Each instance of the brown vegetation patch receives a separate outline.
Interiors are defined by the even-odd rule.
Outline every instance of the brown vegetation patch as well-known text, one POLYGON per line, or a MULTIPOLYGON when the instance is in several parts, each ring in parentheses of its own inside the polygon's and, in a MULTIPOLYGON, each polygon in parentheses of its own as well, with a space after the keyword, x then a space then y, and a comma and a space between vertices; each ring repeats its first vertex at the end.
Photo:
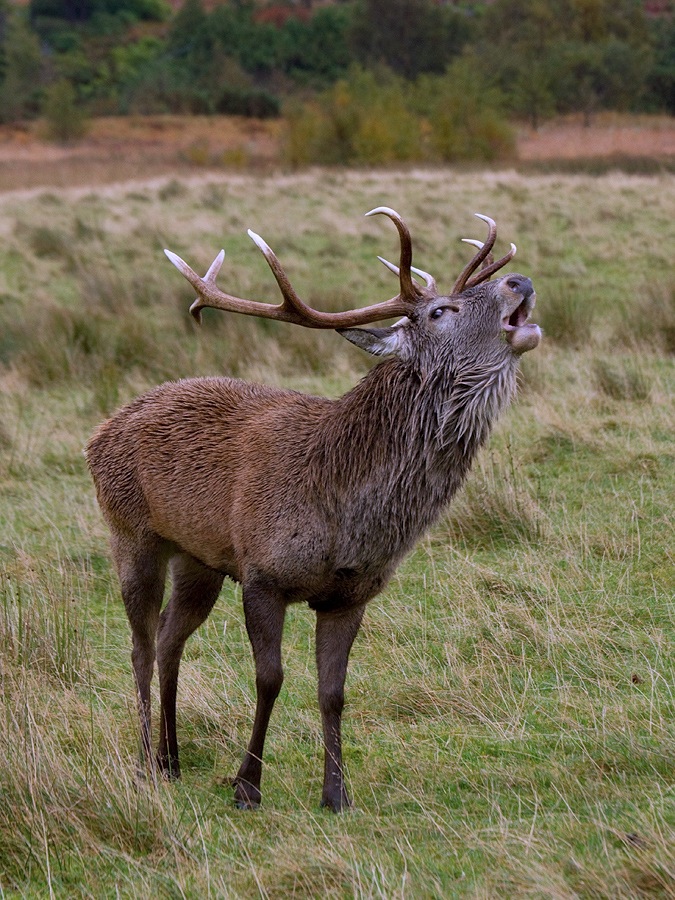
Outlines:
POLYGON ((537 129, 522 130, 518 138, 518 156, 521 161, 588 158, 593 157, 633 157, 663 158, 675 155, 675 118, 663 116, 629 116, 606 112, 595 117, 590 125, 585 125, 580 114, 554 120, 537 129))
POLYGON ((93 119, 84 138, 70 144, 55 144, 44 140, 41 123, 33 122, 20 126, 0 126, 0 190, 44 186, 59 186, 106 183, 156 176, 174 171, 224 167, 254 169, 266 167, 278 161, 281 123, 277 121, 259 120, 233 116, 203 116, 186 116, 106 117, 93 119))

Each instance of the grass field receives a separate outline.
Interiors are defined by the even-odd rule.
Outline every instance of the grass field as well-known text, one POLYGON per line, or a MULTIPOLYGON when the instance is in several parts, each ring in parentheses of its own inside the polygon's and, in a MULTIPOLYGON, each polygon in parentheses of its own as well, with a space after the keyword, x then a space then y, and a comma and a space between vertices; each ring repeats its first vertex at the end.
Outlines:
POLYGON ((573 176, 441 171, 309 173, 279 177, 220 175, 0 195, 0 685, 0 897, 334 897, 675 898, 675 583, 673 501, 675 494, 675 279, 673 271, 675 184, 672 176, 573 176), (156 787, 136 782, 137 731, 128 628, 81 449, 95 424, 122 403, 167 377, 225 373, 336 396, 366 372, 367 360, 337 336, 213 312, 198 332, 186 313, 192 295, 160 251, 167 246, 203 270, 223 245, 228 255, 218 283, 237 295, 277 301, 272 275, 244 230, 259 231, 279 255, 301 297, 330 310, 387 298, 397 285, 375 258, 398 253, 392 224, 361 215, 381 203, 398 208, 412 228, 416 263, 450 287, 468 252, 459 237, 483 235, 474 210, 497 218, 502 247, 518 243, 517 270, 533 277, 546 341, 524 359, 520 397, 503 419, 457 502, 371 605, 351 656, 345 714, 345 757, 355 809, 338 817, 319 809, 322 763, 312 644, 313 616, 306 608, 291 608, 284 639, 286 677, 269 732, 260 812, 234 810, 230 785, 250 733, 255 680, 237 587, 226 586, 209 621, 187 644, 178 694, 183 781, 156 787))

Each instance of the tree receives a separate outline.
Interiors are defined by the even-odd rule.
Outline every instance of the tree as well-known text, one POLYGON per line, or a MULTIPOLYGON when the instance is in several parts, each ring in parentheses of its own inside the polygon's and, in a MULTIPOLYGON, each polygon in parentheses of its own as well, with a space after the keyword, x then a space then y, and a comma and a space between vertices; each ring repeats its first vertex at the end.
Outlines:
POLYGON ((355 57, 366 67, 385 64, 395 72, 409 78, 414 78, 422 72, 443 72, 453 57, 459 53, 469 36, 469 18, 449 7, 440 6, 431 0, 357 0, 354 9, 351 33, 351 43, 355 57))
POLYGON ((17 10, 8 18, 3 45, 4 76, 0 85, 0 120, 7 122, 16 121, 35 113, 38 107, 40 90, 39 75, 42 61, 38 38, 29 28, 22 10, 17 10))
POLYGON ((127 21, 148 20, 163 20, 169 16, 170 8, 165 0, 30 0, 29 8, 32 21, 39 18, 63 20, 72 24, 88 22, 97 16, 120 17, 127 21))
POLYGON ((513 156, 515 145, 514 133, 505 118, 503 97, 478 66, 475 57, 468 53, 452 63, 443 76, 427 75, 421 77, 415 85, 416 107, 427 116, 430 139, 435 157, 447 162, 504 159, 513 156))
POLYGON ((255 76, 267 76, 280 64, 281 54, 282 31, 270 23, 259 23, 255 21, 253 4, 244 0, 238 0, 231 5, 220 5, 215 7, 209 18, 209 30, 224 55, 234 57, 243 70, 255 76))
POLYGON ((583 111, 587 121, 597 108, 629 108, 638 104, 650 63, 650 36, 642 4, 637 0, 498 0, 486 9, 482 24, 483 31, 479 54, 504 91, 513 110, 525 114, 535 126, 542 117, 555 111, 583 111))
POLYGON ((647 76, 648 94, 655 106, 666 109, 671 115, 675 115, 675 19, 671 18, 670 20, 658 20, 658 26, 654 26, 654 43, 655 51, 653 64, 647 76))
POLYGON ((288 19, 281 30, 280 63, 285 72, 297 79, 319 84, 334 81, 345 72, 351 61, 351 56, 347 38, 350 22, 350 10, 339 6, 330 6, 318 9, 306 22, 293 16, 288 19))

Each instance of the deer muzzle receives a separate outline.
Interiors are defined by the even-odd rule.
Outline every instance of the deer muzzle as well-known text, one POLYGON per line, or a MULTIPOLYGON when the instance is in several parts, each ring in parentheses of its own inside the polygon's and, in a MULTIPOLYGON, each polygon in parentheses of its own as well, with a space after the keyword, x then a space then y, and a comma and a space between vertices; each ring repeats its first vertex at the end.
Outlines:
POLYGON ((528 322, 536 300, 536 295, 530 279, 519 275, 505 277, 502 287, 503 293, 507 294, 508 300, 505 314, 502 319, 502 327, 505 333, 505 337, 512 350, 518 354, 534 349, 539 344, 542 335, 540 327, 535 323, 528 322))

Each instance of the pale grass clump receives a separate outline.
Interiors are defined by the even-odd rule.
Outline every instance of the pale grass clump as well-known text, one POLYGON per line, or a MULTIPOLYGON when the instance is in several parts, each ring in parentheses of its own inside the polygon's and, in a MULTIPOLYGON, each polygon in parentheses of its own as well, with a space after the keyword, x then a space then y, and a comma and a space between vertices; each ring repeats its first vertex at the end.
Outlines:
POLYGON ((34 675, 30 682, 4 670, 3 677, 7 707, 0 721, 0 746, 4 763, 0 769, 0 789, 3 799, 0 809, 0 883, 7 888, 20 890, 30 882, 48 884, 53 891, 79 892, 82 880, 94 892, 102 890, 95 873, 84 874, 90 867, 89 860, 103 854, 112 868, 123 871, 140 886, 145 879, 147 855, 173 856, 176 875, 168 874, 166 881, 175 885, 182 879, 181 871, 193 854, 189 825, 180 823, 183 815, 172 796, 135 780, 133 755, 121 747, 117 729, 112 727, 109 715, 94 709, 94 697, 87 700, 71 691, 56 692, 34 675))
POLYGON ((79 681, 86 666, 87 638, 87 608, 81 597, 86 597, 89 586, 86 579, 73 567, 60 560, 47 571, 39 571, 39 562, 25 556, 18 556, 15 564, 4 569, 0 583, 0 645, 4 659, 33 672, 40 672, 67 687, 79 681))
POLYGON ((600 391, 614 400, 635 401, 642 402, 648 399, 652 389, 652 382, 645 369, 641 359, 637 356, 633 358, 623 358, 618 362, 611 359, 595 359, 593 363, 593 371, 594 381, 600 391))
POLYGON ((363 892, 359 888, 359 874, 353 860, 349 860, 339 849, 330 845, 309 847, 304 840, 290 845, 284 841, 278 846, 273 865, 259 875, 265 896, 273 900, 291 897, 297 898, 363 896, 363 892))
POLYGON ((40 571, 38 562, 26 558, 3 575, 3 601, 0 610, 0 669, 4 711, 0 718, 0 884, 4 890, 24 892, 29 884, 43 883, 54 895, 101 895, 108 891, 111 877, 119 892, 133 884, 132 892, 152 893, 157 887, 183 897, 188 886, 201 884, 201 868, 208 865, 203 808, 197 798, 181 798, 141 776, 131 726, 134 716, 131 697, 116 698, 116 662, 109 669, 104 658, 92 658, 92 644, 86 629, 86 615, 76 613, 76 604, 83 604, 94 587, 89 579, 77 582, 77 597, 63 583, 64 598, 53 591, 53 582, 64 574, 40 571), (151 869, 160 862, 165 871, 158 879, 151 869), (92 867, 92 859, 104 862, 92 867))
POLYGON ((534 496, 532 489, 522 471, 516 467, 511 448, 507 447, 506 453, 500 456, 495 453, 486 453, 480 457, 462 490, 445 517, 442 527, 449 539, 490 546, 499 543, 524 540, 535 542, 545 539, 547 531, 546 516, 534 496))

